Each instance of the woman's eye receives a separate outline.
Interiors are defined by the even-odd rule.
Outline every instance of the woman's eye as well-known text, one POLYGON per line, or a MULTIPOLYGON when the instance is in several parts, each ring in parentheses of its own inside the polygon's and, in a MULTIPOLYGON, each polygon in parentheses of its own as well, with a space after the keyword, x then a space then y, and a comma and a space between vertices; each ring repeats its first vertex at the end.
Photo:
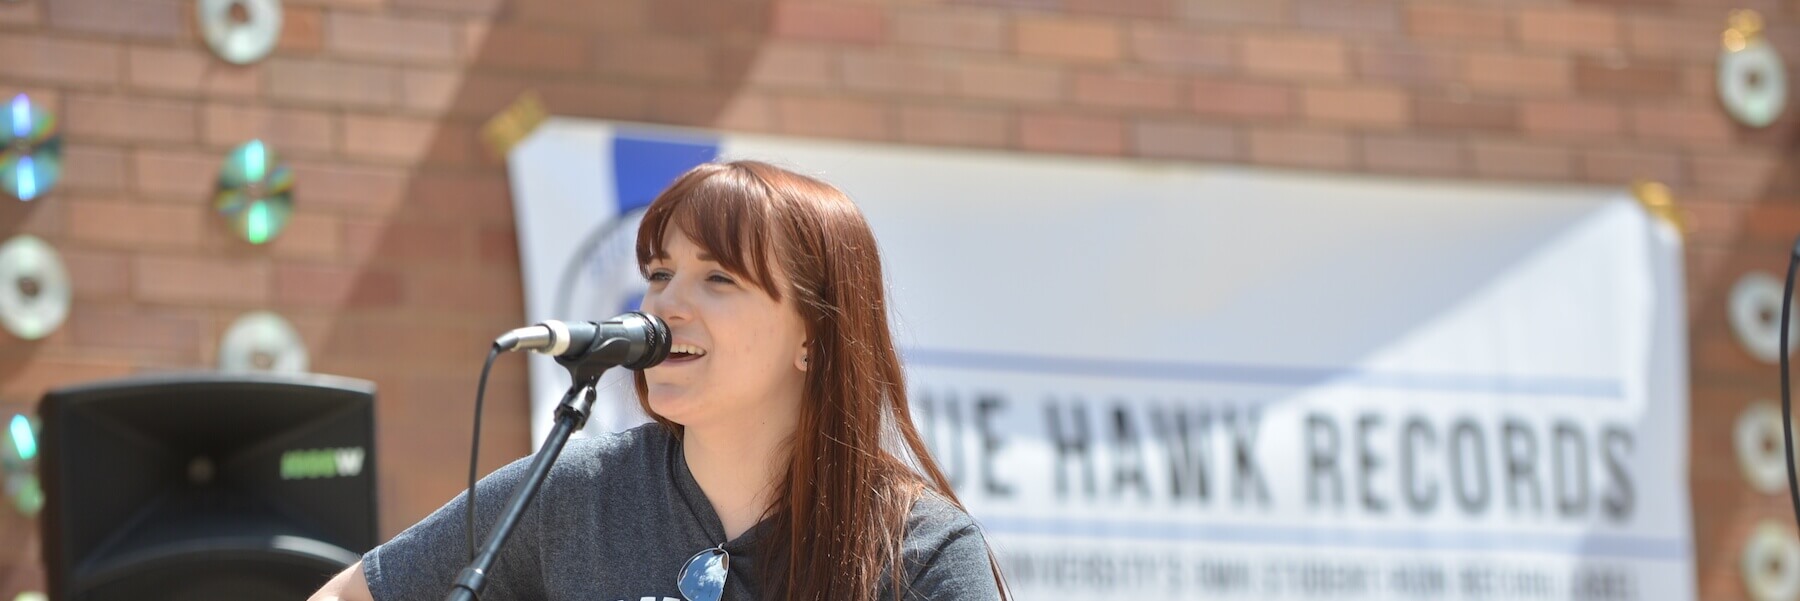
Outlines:
POLYGON ((667 281, 672 277, 671 273, 665 270, 655 270, 646 275, 646 280, 653 282, 660 282, 667 281))
POLYGON ((709 276, 708 280, 712 282, 728 284, 734 284, 735 280, 728 276, 723 274, 716 273, 709 276))

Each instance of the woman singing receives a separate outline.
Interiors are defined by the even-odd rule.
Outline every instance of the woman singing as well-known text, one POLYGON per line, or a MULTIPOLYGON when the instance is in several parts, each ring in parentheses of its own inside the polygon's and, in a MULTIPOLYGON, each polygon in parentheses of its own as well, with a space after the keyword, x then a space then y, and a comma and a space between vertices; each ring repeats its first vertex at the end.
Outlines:
MULTIPOLYGON (((889 331, 881 265, 871 230, 849 197, 829 184, 763 163, 741 161, 701 165, 682 175, 648 207, 637 236, 637 261, 648 282, 643 309, 666 320, 674 341, 668 360, 635 376, 639 402, 656 423, 570 443, 494 566, 482 599, 627 601, 878 600, 991 600, 1005 597, 1003 579, 978 526, 964 511, 912 425, 901 366, 889 331)), ((374 550, 319 591, 315 599, 435 600, 444 598, 457 572, 467 564, 464 494, 374 550)), ((527 461, 519 460, 484 478, 477 497, 482 537, 526 473, 527 461)))

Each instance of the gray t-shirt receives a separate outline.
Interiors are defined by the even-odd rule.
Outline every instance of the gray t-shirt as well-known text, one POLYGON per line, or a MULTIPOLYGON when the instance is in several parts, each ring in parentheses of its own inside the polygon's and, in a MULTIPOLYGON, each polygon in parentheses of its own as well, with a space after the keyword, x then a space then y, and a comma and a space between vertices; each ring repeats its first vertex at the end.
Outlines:
MULTIPOLYGON (((570 441, 518 524, 490 573, 483 600, 682 601, 675 579, 686 560, 700 550, 719 545, 724 537, 723 525, 689 471, 677 441, 658 424, 651 423, 620 433, 570 441)), ((927 492, 911 509, 902 554, 908 572, 909 600, 992 600, 1000 598, 989 565, 987 549, 979 525, 936 493, 927 492)), ((376 601, 437 600, 444 598, 456 573, 467 565, 465 493, 363 557, 364 573, 376 601)), ((724 601, 755 601, 757 590, 757 539, 772 530, 765 520, 723 546, 731 554, 724 601)), ((483 479, 478 487, 477 544, 481 543, 517 485, 528 475, 529 457, 511 463, 483 479)), ((882 585, 882 599, 891 599, 890 585, 882 585)))

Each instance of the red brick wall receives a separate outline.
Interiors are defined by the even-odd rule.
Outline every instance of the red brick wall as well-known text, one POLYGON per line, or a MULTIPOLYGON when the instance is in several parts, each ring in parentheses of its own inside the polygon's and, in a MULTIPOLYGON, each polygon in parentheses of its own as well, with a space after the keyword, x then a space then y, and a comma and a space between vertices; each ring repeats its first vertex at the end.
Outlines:
MULTIPOLYGON (((211 366, 223 328, 241 312, 269 307, 292 319, 312 350, 314 370, 378 381, 384 533, 392 534, 461 490, 471 392, 486 339, 521 320, 521 291, 505 171, 478 143, 478 126, 525 90, 537 90, 553 114, 879 141, 1513 182, 1622 184, 1649 177, 1673 185, 1690 220, 1688 267, 1693 366, 1692 480, 1702 598, 1742 599, 1738 549, 1755 519, 1786 516, 1785 498, 1754 493, 1739 478, 1728 436, 1735 414, 1752 399, 1776 399, 1775 370, 1740 351, 1725 322, 1724 291, 1749 268, 1778 273, 1800 218, 1784 148, 1793 143, 1792 119, 1760 132, 1728 122, 1711 92, 1719 37, 1729 8, 1761 8, 1787 60, 1800 61, 1799 5, 1771 0, 1411 1, 1355 0, 287 0, 286 28, 275 56, 249 68, 224 65, 201 47, 188 0, 26 0, 0 4, 0 97, 27 91, 59 112, 66 127, 67 178, 52 196, 34 203, 0 202, 0 236, 28 231, 60 248, 77 286, 72 318, 50 338, 29 344, 0 335, 0 411, 25 411, 50 386, 146 371, 211 366), (230 238, 208 212, 207 195, 223 152, 252 136, 267 139, 299 173, 298 211, 288 230, 265 248, 230 238)), ((527 451, 523 369, 507 360, 493 377, 484 471, 527 451)), ((0 599, 41 585, 33 526, 7 509, 0 520, 0 544, 0 599)))

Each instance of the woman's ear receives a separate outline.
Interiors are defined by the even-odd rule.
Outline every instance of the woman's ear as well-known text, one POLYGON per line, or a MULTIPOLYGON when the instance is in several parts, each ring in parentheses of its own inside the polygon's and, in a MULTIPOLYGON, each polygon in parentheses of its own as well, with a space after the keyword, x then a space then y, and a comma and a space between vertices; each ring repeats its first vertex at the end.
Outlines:
POLYGON ((809 354, 808 345, 803 344, 797 357, 795 363, 796 368, 801 371, 804 372, 808 371, 809 365, 809 354))

